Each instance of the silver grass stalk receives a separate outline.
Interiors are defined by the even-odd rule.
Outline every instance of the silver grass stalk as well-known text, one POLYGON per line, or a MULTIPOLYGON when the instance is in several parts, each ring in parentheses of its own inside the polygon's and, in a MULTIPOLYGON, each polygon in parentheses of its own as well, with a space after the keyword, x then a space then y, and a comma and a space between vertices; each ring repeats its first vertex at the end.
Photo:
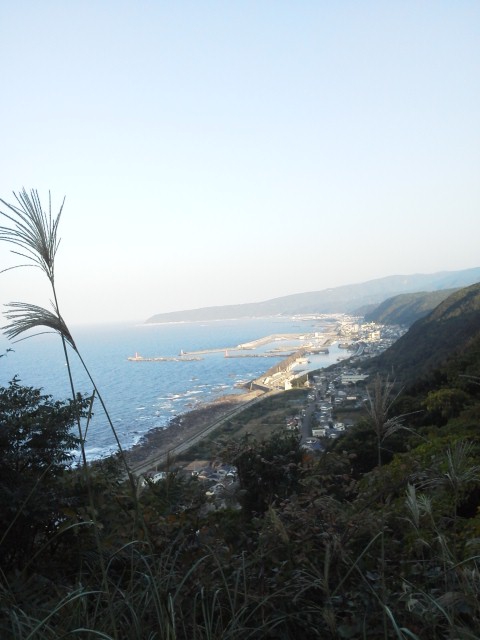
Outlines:
MULTIPOLYGON (((33 189, 28 194, 24 187, 19 194, 13 193, 17 204, 12 204, 0 199, 6 210, 0 210, 0 216, 10 224, 8 226, 0 225, 0 239, 20 249, 11 252, 26 259, 29 263, 20 266, 34 266, 41 269, 49 279, 53 295, 53 312, 32 304, 17 302, 10 303, 6 316, 11 322, 2 329, 9 338, 17 338, 26 332, 43 327, 58 333, 62 340, 73 398, 76 397, 66 345, 70 345, 78 356, 88 376, 101 403, 121 454, 128 475, 131 476, 119 439, 101 395, 91 375, 76 346, 72 336, 60 313, 55 284, 55 257, 59 246, 58 227, 65 200, 64 198, 57 216, 52 215, 51 196, 49 192, 48 212, 44 212, 37 190, 33 189)), ((82 436, 82 457, 86 465, 82 436)))
POLYGON ((382 461, 381 454, 383 441, 402 427, 402 420, 403 416, 389 417, 392 406, 399 395, 399 391, 395 394, 393 393, 394 387, 394 383, 388 379, 384 379, 379 375, 377 375, 371 387, 367 389, 367 402, 365 408, 377 440, 377 448, 378 466, 382 466, 382 461))
POLYGON ((58 334, 63 337, 72 348, 77 351, 76 345, 68 328, 62 317, 56 313, 55 305, 53 313, 42 307, 28 303, 16 302, 10 302, 7 306, 10 310, 4 313, 5 317, 11 321, 10 324, 3 326, 2 330, 9 339, 13 340, 24 333, 41 327, 45 327, 58 334))
MULTIPOLYGON (((17 204, 12 204, 0 199, 6 210, 0 210, 0 214, 8 226, 0 224, 0 240, 20 249, 11 252, 27 260, 27 264, 10 267, 33 266, 41 269, 49 280, 54 298, 53 313, 36 305, 20 302, 13 302, 8 305, 9 309, 5 314, 11 323, 1 328, 9 339, 15 338, 19 340, 31 337, 28 332, 42 327, 56 332, 60 335, 65 356, 73 401, 75 401, 76 396, 67 347, 67 343, 78 353, 76 346, 69 330, 60 313, 55 286, 55 257, 60 241, 58 237, 58 227, 65 199, 63 201, 57 216, 52 216, 51 196, 49 192, 48 213, 43 210, 37 190, 31 189, 30 194, 23 188, 19 194, 13 193, 17 204), (20 338, 18 337, 27 332, 27 336, 20 338)), ((79 415, 77 415, 77 423, 80 439, 82 460, 86 468, 86 460, 84 442, 79 415)))
POLYGON ((47 276, 53 286, 54 278, 54 263, 60 240, 57 236, 58 227, 65 200, 64 198, 57 216, 52 216, 51 196, 49 192, 49 201, 48 214, 43 211, 37 190, 31 189, 30 194, 23 188, 19 194, 13 193, 18 205, 11 204, 0 198, 0 202, 7 208, 7 212, 0 211, 1 215, 12 223, 14 227, 0 226, 0 239, 20 248, 11 252, 27 259, 29 265, 40 268, 47 276))

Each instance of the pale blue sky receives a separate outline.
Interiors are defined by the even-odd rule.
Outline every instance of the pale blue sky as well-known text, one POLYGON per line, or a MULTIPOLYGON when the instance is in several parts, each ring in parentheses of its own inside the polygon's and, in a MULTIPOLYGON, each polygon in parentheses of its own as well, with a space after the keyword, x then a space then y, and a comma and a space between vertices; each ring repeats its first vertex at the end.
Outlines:
MULTIPOLYGON (((398 274, 427 273, 480 266, 480 120, 480 3, 476 1, 234 1, 0 1, 0 149, 0 197, 9 201, 13 190, 37 188, 46 203, 49 188, 57 205, 66 194, 56 280, 64 315, 68 323, 143 319, 160 312, 214 305, 250 302, 398 274)), ((17 270, 0 276, 0 304, 18 299, 48 306, 49 294, 35 270, 17 270)), ((14 263, 6 248, 0 245, 0 267, 14 263)))

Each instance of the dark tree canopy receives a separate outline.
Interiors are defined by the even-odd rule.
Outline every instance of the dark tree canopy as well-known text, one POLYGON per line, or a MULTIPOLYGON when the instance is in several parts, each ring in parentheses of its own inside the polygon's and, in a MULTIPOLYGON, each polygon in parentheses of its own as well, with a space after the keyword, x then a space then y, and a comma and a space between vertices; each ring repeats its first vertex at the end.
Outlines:
POLYGON ((12 473, 40 473, 49 468, 49 473, 54 474, 60 473, 73 458, 73 450, 78 448, 79 440, 72 432, 78 410, 82 416, 87 402, 78 395, 76 402, 68 401, 53 401, 50 395, 42 395, 40 389, 21 386, 17 378, 13 378, 8 387, 0 387, 0 450, 1 454, 0 469, 12 473))
POLYGON ((0 560, 5 564, 18 563, 20 557, 27 558, 34 548, 36 539, 55 529, 55 522, 59 521, 58 511, 61 500, 58 485, 61 476, 71 463, 79 444, 79 438, 72 434, 77 414, 83 416, 88 402, 79 395, 75 401, 54 401, 51 396, 42 394, 40 389, 22 386, 15 377, 7 387, 0 387, 0 541, 0 560))

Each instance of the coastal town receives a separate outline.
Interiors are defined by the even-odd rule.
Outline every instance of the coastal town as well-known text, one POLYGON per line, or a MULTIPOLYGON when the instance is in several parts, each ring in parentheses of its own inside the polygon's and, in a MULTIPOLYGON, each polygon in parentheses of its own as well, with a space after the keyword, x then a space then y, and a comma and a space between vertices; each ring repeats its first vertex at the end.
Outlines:
MULTIPOLYGON (((392 326, 380 325, 374 322, 364 323, 361 318, 339 314, 335 316, 329 315, 324 317, 331 322, 333 318, 337 320, 336 324, 331 326, 327 332, 321 334, 316 332, 299 336, 305 342, 299 349, 266 372, 265 376, 253 381, 253 387, 258 387, 265 390, 279 389, 288 390, 292 388, 293 381, 303 374, 295 370, 295 366, 304 361, 309 355, 327 351, 331 343, 338 342, 339 347, 345 350, 345 356, 338 358, 354 363, 377 355, 386 349, 405 333, 405 329, 399 326, 392 326)), ((301 320, 310 319, 320 320, 323 316, 303 316, 301 320)))
MULTIPOLYGON (((361 372, 359 366, 361 362, 378 354, 386 349, 405 333, 405 328, 398 326, 388 326, 362 322, 361 318, 339 314, 334 325, 330 325, 328 332, 294 334, 301 346, 292 353, 289 348, 286 357, 259 378, 244 383, 245 395, 243 400, 222 406, 220 402, 216 410, 212 407, 211 420, 206 419, 199 430, 194 429, 192 435, 183 434, 181 441, 166 449, 162 447, 133 467, 134 473, 140 477, 141 486, 151 482, 155 483, 165 480, 172 464, 177 471, 189 475, 194 474, 205 486, 206 497, 218 508, 232 503, 231 497, 236 485, 236 469, 218 459, 202 459, 185 455, 213 434, 221 434, 232 421, 248 408, 261 402, 267 397, 278 396, 294 388, 304 389, 294 411, 285 417, 280 431, 291 432, 298 435, 303 449, 314 455, 323 451, 330 440, 337 438, 352 426, 361 415, 367 398, 365 383, 367 376, 361 372), (335 365, 306 373, 301 366, 311 354, 327 349, 335 343, 346 353, 335 365)), ((252 350, 259 346, 275 342, 278 350, 282 340, 293 339, 291 334, 264 337, 249 343, 230 348, 230 352, 252 350)), ((188 357, 198 357, 199 352, 184 354, 188 357)), ((177 426, 181 427, 188 415, 180 419, 177 426)), ((196 414, 192 411, 190 419, 196 414)))

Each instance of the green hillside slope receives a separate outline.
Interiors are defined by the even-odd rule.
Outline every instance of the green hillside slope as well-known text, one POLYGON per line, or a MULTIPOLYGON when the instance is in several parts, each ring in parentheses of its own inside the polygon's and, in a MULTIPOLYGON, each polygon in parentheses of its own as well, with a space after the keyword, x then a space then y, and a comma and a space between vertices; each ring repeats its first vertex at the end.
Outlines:
POLYGON ((437 306, 430 314, 414 323, 406 334, 380 356, 371 360, 365 365, 367 369, 383 371, 399 380, 410 382, 426 376, 441 365, 453 358, 464 357, 480 342, 480 284, 475 284, 455 292, 437 306))
POLYGON ((411 326, 416 321, 425 316, 440 304, 444 300, 457 290, 455 288, 431 292, 418 292, 406 294, 402 294, 389 298, 373 309, 364 314, 366 322, 375 322, 381 324, 387 324, 411 326))

